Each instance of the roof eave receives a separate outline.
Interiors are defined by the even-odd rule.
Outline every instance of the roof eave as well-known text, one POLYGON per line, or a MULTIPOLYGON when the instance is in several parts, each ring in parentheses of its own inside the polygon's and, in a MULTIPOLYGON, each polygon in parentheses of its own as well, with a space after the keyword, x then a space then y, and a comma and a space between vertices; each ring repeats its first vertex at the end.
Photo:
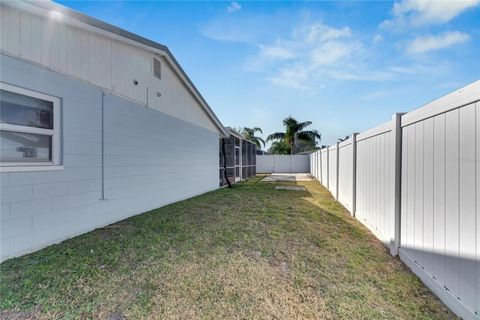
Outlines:
POLYGON ((216 126, 221 136, 228 136, 225 128, 201 94, 173 55, 167 46, 143 37, 100 20, 86 15, 54 2, 50 1, 36 1, 28 0, 25 2, 38 7, 47 10, 59 12, 67 16, 89 25, 114 34, 121 37, 137 42, 149 47, 165 52, 181 75, 183 79, 185 79, 187 84, 200 100, 200 104, 209 117, 216 126))

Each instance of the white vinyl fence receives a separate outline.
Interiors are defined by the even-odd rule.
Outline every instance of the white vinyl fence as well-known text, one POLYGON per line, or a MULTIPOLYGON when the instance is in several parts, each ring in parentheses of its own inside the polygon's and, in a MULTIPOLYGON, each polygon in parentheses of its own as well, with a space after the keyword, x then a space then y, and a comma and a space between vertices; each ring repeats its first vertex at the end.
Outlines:
POLYGON ((310 155, 256 155, 257 167, 257 173, 310 173, 310 155))
POLYGON ((457 91, 406 114, 395 114, 391 121, 362 133, 352 135, 348 140, 310 154, 311 173, 360 221, 388 246, 393 255, 398 255, 451 310, 464 319, 480 319, 480 80, 457 91))

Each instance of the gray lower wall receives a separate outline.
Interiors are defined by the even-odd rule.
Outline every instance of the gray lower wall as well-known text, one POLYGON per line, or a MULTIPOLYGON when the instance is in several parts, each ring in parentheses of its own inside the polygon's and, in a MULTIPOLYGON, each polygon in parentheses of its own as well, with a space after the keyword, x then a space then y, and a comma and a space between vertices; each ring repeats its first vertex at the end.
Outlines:
POLYGON ((145 107, 120 97, 107 94, 104 99, 104 192, 106 200, 102 201, 102 92, 96 87, 5 55, 0 55, 1 71, 1 81, 62 98, 62 153, 64 170, 35 172, 0 172, 1 202, 0 220, 1 230, 0 260, 34 251, 51 244, 134 215, 180 200, 218 188, 218 134, 214 132, 145 107))

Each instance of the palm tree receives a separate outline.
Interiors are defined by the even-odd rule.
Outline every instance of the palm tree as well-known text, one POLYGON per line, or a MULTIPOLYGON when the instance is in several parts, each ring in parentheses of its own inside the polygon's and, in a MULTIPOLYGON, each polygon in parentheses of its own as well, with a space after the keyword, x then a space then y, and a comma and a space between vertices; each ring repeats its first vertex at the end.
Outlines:
POLYGON ((244 135, 246 139, 251 141, 260 149, 261 149, 261 145, 262 143, 264 147, 265 145, 265 141, 260 137, 255 136, 256 131, 257 132, 261 132, 259 133, 263 134, 261 128, 257 127, 252 128, 244 127, 240 132, 244 135))
POLYGON ((269 135, 266 141, 276 141, 281 140, 285 141, 288 145, 290 150, 289 154, 293 154, 297 141, 302 140, 300 141, 312 142, 315 144, 316 139, 321 139, 321 135, 319 134, 317 130, 303 130, 312 124, 312 121, 299 122, 295 119, 290 116, 283 120, 283 124, 285 128, 285 132, 277 132, 269 135))
POLYGON ((277 155, 286 155, 290 154, 290 146, 283 140, 277 140, 279 141, 274 141, 271 146, 268 150, 269 153, 277 155))
POLYGON ((338 138, 338 142, 342 142, 347 140, 351 137, 348 135, 346 136, 344 137, 346 138, 338 138))

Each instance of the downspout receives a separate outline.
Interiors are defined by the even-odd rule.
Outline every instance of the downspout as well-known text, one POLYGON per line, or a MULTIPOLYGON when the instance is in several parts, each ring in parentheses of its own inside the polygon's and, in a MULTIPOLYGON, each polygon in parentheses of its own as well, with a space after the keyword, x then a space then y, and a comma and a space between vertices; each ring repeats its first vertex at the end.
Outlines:
POLYGON ((105 197, 105 170, 104 149, 104 106, 105 94, 103 90, 102 89, 102 94, 101 115, 101 196, 100 201, 106 200, 105 197))
POLYGON ((225 142, 225 138, 222 138, 222 153, 224 158, 223 165, 224 173, 224 177, 226 180, 229 188, 231 188, 231 184, 228 178, 226 170, 226 159, 225 142))

